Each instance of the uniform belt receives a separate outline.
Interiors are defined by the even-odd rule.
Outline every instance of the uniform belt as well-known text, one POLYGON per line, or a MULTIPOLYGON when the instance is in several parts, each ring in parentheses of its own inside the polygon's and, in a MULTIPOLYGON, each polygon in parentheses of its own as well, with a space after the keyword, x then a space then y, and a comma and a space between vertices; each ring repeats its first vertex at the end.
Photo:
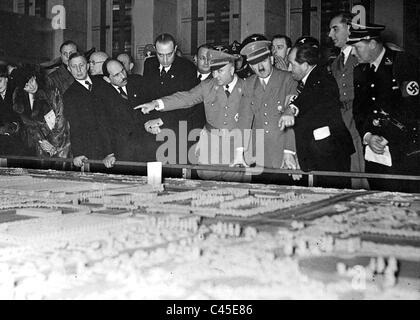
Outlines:
POLYGON ((346 111, 350 109, 351 109, 352 105, 353 104, 349 101, 350 102, 345 101, 343 102, 342 100, 341 105, 341 109, 346 110, 346 111))

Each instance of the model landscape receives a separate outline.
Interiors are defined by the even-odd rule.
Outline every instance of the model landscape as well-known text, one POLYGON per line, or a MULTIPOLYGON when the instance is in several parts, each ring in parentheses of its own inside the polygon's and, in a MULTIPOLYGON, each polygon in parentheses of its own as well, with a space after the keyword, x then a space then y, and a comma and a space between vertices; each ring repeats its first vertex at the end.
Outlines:
POLYGON ((343 190, 254 185, 169 179, 160 187, 147 186, 147 178, 15 169, 1 169, 0 174, 0 299, 332 299, 420 299, 420 195, 343 190))

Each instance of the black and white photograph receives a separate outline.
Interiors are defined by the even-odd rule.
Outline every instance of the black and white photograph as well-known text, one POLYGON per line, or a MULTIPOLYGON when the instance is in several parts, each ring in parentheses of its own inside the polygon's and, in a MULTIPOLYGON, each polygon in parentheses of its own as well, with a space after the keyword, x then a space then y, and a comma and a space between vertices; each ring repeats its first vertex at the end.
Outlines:
POLYGON ((224 318, 259 319, 266 301, 317 300, 420 300, 420 1, 412 0, 0 0, 0 300, 143 301, 155 319, 220 319, 224 318))

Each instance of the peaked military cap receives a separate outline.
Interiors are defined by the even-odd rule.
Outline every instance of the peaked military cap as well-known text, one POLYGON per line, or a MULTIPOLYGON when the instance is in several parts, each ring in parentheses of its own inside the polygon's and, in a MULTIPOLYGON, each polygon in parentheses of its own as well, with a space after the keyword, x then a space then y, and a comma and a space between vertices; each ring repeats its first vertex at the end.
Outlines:
POLYGON ((367 40, 376 39, 380 38, 381 34, 382 31, 385 30, 385 26, 382 25, 372 24, 361 25, 361 24, 352 23, 352 25, 350 29, 350 35, 347 44, 354 44, 363 40, 367 40))
POLYGON ((305 45, 315 47, 313 48, 318 48, 320 47, 320 43, 319 42, 316 38, 309 36, 302 36, 296 41, 295 46, 301 46, 305 45))
POLYGON ((271 53, 270 47, 271 43, 265 36, 259 34, 255 34, 248 37, 243 41, 242 45, 242 49, 239 54, 246 56, 247 60, 249 64, 253 65, 265 60, 271 53))
POLYGON ((217 70, 223 67, 228 64, 233 62, 239 58, 229 53, 229 47, 221 45, 219 46, 215 46, 211 49, 208 50, 207 54, 207 58, 209 62, 209 65, 212 71, 217 70))

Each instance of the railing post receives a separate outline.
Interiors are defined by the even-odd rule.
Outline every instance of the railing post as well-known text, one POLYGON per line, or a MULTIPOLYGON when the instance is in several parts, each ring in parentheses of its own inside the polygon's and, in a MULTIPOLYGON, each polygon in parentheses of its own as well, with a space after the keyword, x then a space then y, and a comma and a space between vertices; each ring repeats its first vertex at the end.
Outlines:
POLYGON ((90 172, 90 163, 83 163, 83 167, 82 165, 81 170, 82 173, 89 172, 90 172))
POLYGON ((309 176, 308 174, 308 187, 314 187, 314 175, 310 174, 309 176))

